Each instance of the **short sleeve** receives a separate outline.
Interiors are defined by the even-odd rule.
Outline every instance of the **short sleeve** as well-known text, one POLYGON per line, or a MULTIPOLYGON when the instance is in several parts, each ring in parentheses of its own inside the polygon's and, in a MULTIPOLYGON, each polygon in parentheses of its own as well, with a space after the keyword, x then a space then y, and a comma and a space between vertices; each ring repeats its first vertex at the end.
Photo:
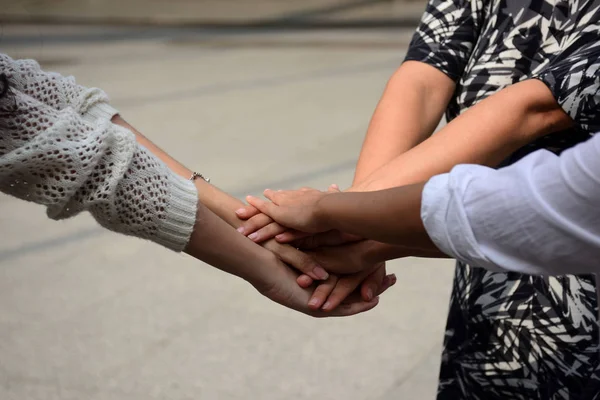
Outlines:
POLYGON ((461 77, 467 64, 477 40, 477 21, 472 0, 430 0, 419 25, 411 41, 405 61, 418 61, 433 66, 448 76, 454 81, 458 81, 461 77))
POLYGON ((533 76, 546 84, 552 92, 558 103, 564 110, 577 124, 580 128, 588 132, 595 132, 600 131, 600 34, 596 32, 588 32, 579 35, 576 41, 557 55, 541 72, 533 76))

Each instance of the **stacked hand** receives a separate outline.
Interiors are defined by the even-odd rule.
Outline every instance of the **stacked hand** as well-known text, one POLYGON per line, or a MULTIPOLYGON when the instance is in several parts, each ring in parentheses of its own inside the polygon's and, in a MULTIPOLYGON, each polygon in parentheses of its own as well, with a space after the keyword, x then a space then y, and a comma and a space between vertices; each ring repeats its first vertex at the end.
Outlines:
MULTIPOLYGON (((325 219, 316 214, 317 204, 326 196, 340 191, 337 186, 332 185, 327 192, 306 188, 294 191, 278 191, 266 190, 264 193, 269 202, 250 196, 247 199, 250 205, 240 209, 236 213, 245 223, 238 231, 258 243, 275 240, 279 243, 290 243, 304 252, 305 257, 329 273, 329 277, 318 284, 307 305, 314 310, 332 311, 342 304, 361 297, 364 301, 372 302, 382 293, 396 283, 396 276, 386 274, 385 265, 369 258, 369 242, 357 237, 330 229, 325 219)), ((298 284, 305 289, 313 284, 315 273, 308 275, 300 275, 297 279, 298 284)))

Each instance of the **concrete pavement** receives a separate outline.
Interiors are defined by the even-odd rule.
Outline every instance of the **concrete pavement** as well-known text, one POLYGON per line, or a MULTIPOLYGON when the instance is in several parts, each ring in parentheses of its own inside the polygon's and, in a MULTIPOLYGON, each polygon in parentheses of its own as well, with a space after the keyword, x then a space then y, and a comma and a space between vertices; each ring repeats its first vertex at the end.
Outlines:
POLYGON ((64 23, 68 22, 83 23, 106 23, 161 25, 255 25, 276 25, 280 27, 311 24, 335 24, 384 22, 388 24, 401 23, 418 20, 426 5, 424 0, 254 0, 198 0, 194 1, 184 0, 35 0, 15 0, 3 5, 0 9, 0 21, 41 22, 64 23))
MULTIPOLYGON (((398 274, 398 284, 382 297, 382 303, 370 313, 347 319, 313 320, 268 302, 243 282, 190 259, 145 242, 104 231, 86 215, 64 222, 48 221, 42 208, 2 195, 0 209, 0 400, 99 399, 227 399, 296 400, 313 399, 378 400, 434 398, 439 357, 453 269, 451 262, 410 259, 391 262, 388 269, 398 274)), ((76 76, 81 83, 104 88, 126 119, 185 164, 210 176, 219 187, 239 197, 265 188, 324 187, 332 182, 348 186, 367 123, 388 77, 401 62, 411 31, 276 33, 233 33, 228 35, 148 29, 145 36, 127 36, 128 28, 52 27, 6 25, 0 47, 12 57, 36 57, 45 68, 76 76)))

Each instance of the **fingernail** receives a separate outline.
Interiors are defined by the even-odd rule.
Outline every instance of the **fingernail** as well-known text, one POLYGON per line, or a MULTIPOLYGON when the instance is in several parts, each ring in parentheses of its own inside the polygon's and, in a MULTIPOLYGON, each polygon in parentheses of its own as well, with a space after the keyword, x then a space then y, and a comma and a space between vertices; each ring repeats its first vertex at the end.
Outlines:
POLYGON ((238 230, 237 231, 242 234, 244 234, 245 229, 243 228, 245 227, 240 227, 236 229, 238 230))
POLYGON ((366 293, 367 301, 371 301, 373 298, 373 290, 370 288, 369 287, 366 291, 366 293))
POLYGON ((328 279, 329 275, 322 267, 318 266, 313 269, 313 272, 318 279, 324 280, 328 279))
POLYGON ((390 278, 391 280, 390 286, 392 286, 397 282, 397 278, 395 274, 392 274, 390 278))
POLYGON ((309 306, 313 306, 313 307, 317 306, 319 301, 318 298, 314 298, 310 299, 310 300, 308 304, 309 306))
POLYGON ((245 210, 242 208, 239 209, 234 212, 238 215, 242 215, 243 214, 245 210))
POLYGON ((256 239, 258 236, 259 235, 255 232, 249 235, 248 236, 249 239, 252 240, 256 239))
POLYGON ((285 235, 283 234, 279 234, 278 236, 277 234, 275 238, 278 240, 281 240, 285 239, 285 235))
POLYGON ((331 302, 329 301, 325 302, 325 303, 322 308, 324 310, 328 310, 331 306, 331 302))

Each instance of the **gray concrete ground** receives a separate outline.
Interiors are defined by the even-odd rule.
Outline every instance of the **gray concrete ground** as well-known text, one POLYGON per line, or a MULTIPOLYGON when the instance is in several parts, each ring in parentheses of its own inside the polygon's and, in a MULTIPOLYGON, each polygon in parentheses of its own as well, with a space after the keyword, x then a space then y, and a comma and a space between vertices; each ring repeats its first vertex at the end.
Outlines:
POLYGON ((0 1, 0 20, 41 21, 116 21, 132 23, 167 24, 199 24, 204 23, 223 24, 273 22, 326 22, 388 20, 392 19, 401 20, 418 18, 425 8, 425 0, 196 0, 29 0, 0 1))
MULTIPOLYGON (((185 256, 177 255, 151 244, 101 230, 87 215, 63 222, 48 221, 42 208, 2 195, 0 209, 0 400, 90 399, 266 399, 320 399, 377 400, 434 398, 440 351, 453 269, 450 261, 407 259, 389 263, 389 270, 398 274, 398 284, 383 296, 381 304, 372 312, 347 319, 314 320, 271 303, 243 282, 185 256)), ((36 57, 45 68, 76 76, 81 83, 104 88, 125 118, 187 165, 212 177, 215 184, 239 197, 267 188, 324 187, 330 183, 348 185, 368 121, 388 77, 401 61, 411 32, 403 31, 212 34, 145 29, 146 35, 130 36, 127 29, 6 25, 0 48, 13 57, 36 57)))

